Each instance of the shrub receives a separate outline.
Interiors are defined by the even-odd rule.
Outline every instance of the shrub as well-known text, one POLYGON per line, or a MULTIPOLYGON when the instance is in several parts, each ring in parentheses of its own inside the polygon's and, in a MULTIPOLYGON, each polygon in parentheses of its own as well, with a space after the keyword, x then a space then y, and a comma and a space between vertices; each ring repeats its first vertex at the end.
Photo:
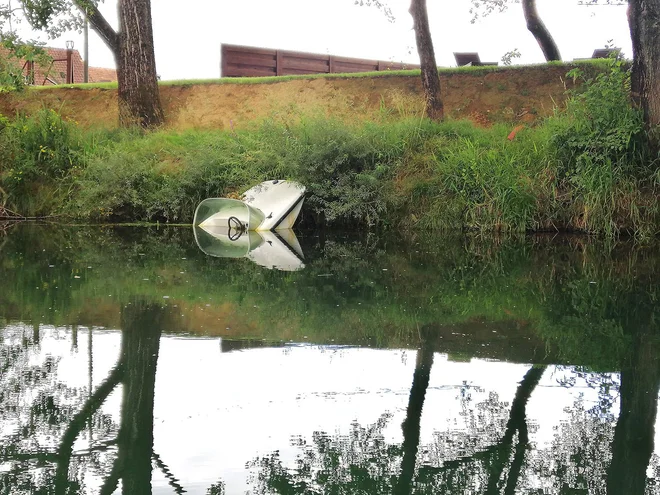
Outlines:
MULTIPOLYGON (((55 110, 44 108, 31 117, 20 116, 13 120, 0 122, 0 185, 7 195, 9 202, 22 211, 26 205, 24 202, 30 195, 29 191, 51 182, 60 182, 67 178, 77 160, 77 156, 81 149, 80 137, 76 124, 66 120, 55 110)), ((35 208, 41 210, 54 205, 42 205, 35 208)), ((34 211, 34 203, 31 211, 26 213, 37 214, 42 211, 34 211)))
POLYGON ((617 168, 626 173, 632 173, 645 164, 646 150, 644 144, 644 126, 641 112, 630 104, 630 72, 621 60, 611 57, 605 70, 588 79, 580 68, 572 69, 566 76, 585 80, 582 88, 570 92, 565 111, 548 122, 554 131, 554 142, 559 151, 564 175, 568 177, 577 176, 592 168, 617 168))
POLYGON ((292 130, 289 140, 290 145, 288 155, 293 168, 293 176, 308 187, 310 194, 305 206, 330 224, 358 223, 372 226, 383 222, 387 211, 386 188, 395 168, 400 165, 405 153, 420 142, 418 133, 426 130, 418 128, 418 122, 408 121, 397 124, 350 126, 335 121, 315 120, 305 122, 298 128, 292 130))

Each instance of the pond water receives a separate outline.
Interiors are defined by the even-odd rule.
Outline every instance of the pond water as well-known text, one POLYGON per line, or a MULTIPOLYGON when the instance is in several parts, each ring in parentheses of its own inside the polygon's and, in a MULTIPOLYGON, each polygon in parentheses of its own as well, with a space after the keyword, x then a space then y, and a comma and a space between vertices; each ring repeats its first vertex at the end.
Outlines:
POLYGON ((242 240, 244 247, 218 245, 187 228, 127 227, 64 227, 25 224, 3 226, 0 242, 0 493, 123 494, 474 494, 659 493, 660 469, 655 428, 660 377, 659 253, 656 246, 564 236, 508 238, 306 234, 242 240))

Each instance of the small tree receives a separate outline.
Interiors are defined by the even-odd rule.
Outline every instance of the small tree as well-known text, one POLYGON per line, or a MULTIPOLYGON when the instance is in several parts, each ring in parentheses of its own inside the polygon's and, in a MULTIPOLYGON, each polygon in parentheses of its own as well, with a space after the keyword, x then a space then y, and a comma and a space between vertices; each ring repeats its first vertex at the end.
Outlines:
MULTIPOLYGON (((426 4, 426 0, 411 0, 409 11, 413 19, 417 50, 420 59, 422 84, 425 101, 425 112, 428 118, 438 121, 443 119, 444 111, 441 96, 441 88, 430 30, 426 4)), ((381 10, 390 22, 394 22, 395 19, 387 3, 379 0, 356 0, 354 4, 362 6, 373 6, 381 10)))

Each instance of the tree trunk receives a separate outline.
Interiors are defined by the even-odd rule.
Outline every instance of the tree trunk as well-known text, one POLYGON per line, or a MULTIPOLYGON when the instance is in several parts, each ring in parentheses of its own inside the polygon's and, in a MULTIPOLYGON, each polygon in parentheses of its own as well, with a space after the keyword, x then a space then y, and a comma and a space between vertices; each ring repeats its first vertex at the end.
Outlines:
POLYGON ((88 22, 106 45, 111 50, 116 62, 117 58, 119 43, 118 36, 114 29, 110 25, 95 5, 84 0, 74 0, 74 3, 81 12, 86 15, 88 22))
POLYGON ((117 33, 93 4, 80 0, 74 0, 75 5, 87 15, 88 20, 92 27, 113 53, 117 67, 119 111, 120 124, 124 126, 138 125, 147 128, 159 126, 164 120, 162 108, 160 101, 155 62, 150 0, 119 0, 120 31, 117 33))
POLYGON ((440 82, 429 25, 426 4, 426 0, 411 0, 411 5, 409 11, 413 19, 417 49, 420 61, 421 69, 422 86, 424 91, 426 115, 432 120, 439 121, 443 119, 444 115, 444 111, 441 96, 441 91, 440 82))
POLYGON ((503 437, 499 443, 501 447, 495 454, 495 458, 490 467, 491 471, 489 477, 486 493, 500 493, 497 486, 503 474, 506 463, 510 456, 510 451, 515 433, 518 432, 518 442, 514 454, 504 493, 509 494, 514 494, 523 463, 526 450, 529 443, 528 430, 526 415, 526 406, 532 394, 539 382, 546 368, 545 366, 533 366, 526 373, 519 385, 511 405, 510 414, 503 437))
POLYGON ((123 308, 121 317, 122 327, 122 358, 125 364, 125 377, 123 385, 123 397, 121 413, 121 423, 118 440, 118 457, 122 482, 122 494, 151 493, 153 438, 153 423, 156 371, 162 327, 167 315, 167 310, 158 305, 143 302, 139 300, 133 300, 130 305, 123 308))
POLYGON ((561 61, 561 56, 559 50, 554 40, 543 22, 539 16, 536 6, 536 0, 522 0, 523 10, 528 29, 534 36, 544 54, 546 61, 561 61))
POLYGON ((409 399, 406 417, 402 425, 403 435, 403 457, 400 476, 395 489, 395 495, 409 495, 412 491, 412 481, 414 476, 417 454, 419 446, 421 418, 426 393, 428 388, 433 360, 433 347, 425 342, 417 352, 416 363, 409 399))
POLYGON ((660 360, 658 356, 658 347, 654 342, 654 336, 648 331, 634 337, 634 346, 630 363, 622 368, 620 391, 620 414, 618 418, 612 443, 612 460, 608 471, 607 494, 644 495, 646 488, 646 471, 654 449, 655 425, 657 414, 658 392, 660 388, 660 360))
POLYGON ((159 92, 155 62, 150 0, 119 0, 119 49, 117 54, 119 114, 120 123, 124 126, 137 125, 147 128, 155 127, 163 124, 164 118, 159 96, 159 92))
POLYGON ((660 0, 629 0, 628 17, 633 49, 632 92, 633 98, 643 111, 644 118, 652 151, 656 154, 660 149, 660 8, 660 0))

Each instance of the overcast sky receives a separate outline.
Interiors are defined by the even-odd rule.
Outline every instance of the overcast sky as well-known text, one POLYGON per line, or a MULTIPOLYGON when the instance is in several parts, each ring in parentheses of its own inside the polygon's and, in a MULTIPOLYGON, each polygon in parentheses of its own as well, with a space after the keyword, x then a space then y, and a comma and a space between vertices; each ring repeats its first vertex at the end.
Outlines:
MULTIPOLYGON (((391 24, 378 9, 356 6, 353 0, 263 0, 222 1, 210 0, 152 0, 152 8, 157 71, 163 80, 180 79, 215 78, 220 74, 220 44, 225 43, 331 54, 343 56, 418 63, 411 18, 408 12, 410 0, 387 0, 396 20, 391 24)), ((483 61, 499 61, 506 52, 517 48, 522 55, 515 63, 538 63, 544 60, 540 48, 525 26, 521 5, 514 2, 505 13, 495 13, 471 25, 470 0, 428 0, 429 17, 438 66, 455 66, 453 52, 478 51, 483 61)), ((578 6, 578 0, 538 0, 538 10, 555 39, 564 60, 590 57, 595 48, 604 46, 609 41, 623 49, 624 55, 631 57, 632 51, 625 6, 578 6)), ((90 66, 115 67, 112 55, 95 33, 90 31, 90 66)), ((64 46, 65 40, 71 39, 82 54, 83 36, 77 33, 70 33, 57 40, 47 40, 50 46, 64 46)), ((117 26, 116 1, 107 1, 100 9, 113 25, 117 26)))

